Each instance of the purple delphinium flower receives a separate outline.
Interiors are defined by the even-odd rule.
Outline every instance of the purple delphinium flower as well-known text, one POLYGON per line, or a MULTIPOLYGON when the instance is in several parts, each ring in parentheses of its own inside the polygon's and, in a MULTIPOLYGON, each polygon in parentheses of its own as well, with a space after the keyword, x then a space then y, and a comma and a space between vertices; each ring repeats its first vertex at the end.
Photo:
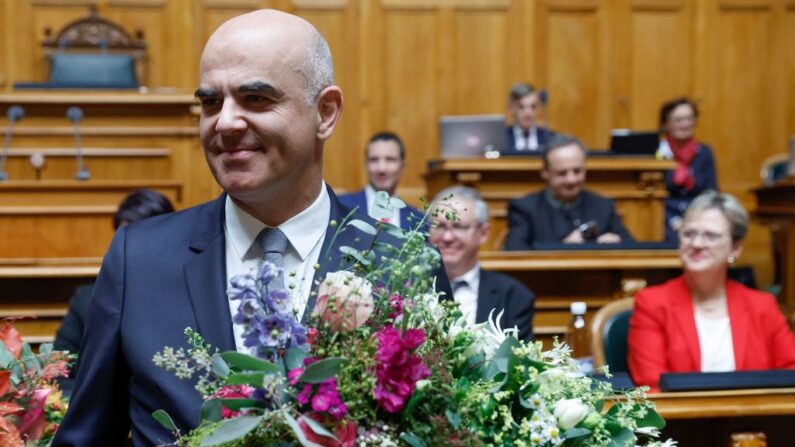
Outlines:
POLYGON ((281 269, 274 264, 266 261, 262 265, 257 278, 261 284, 265 285, 271 282, 277 275, 281 273, 281 269))
POLYGON ((232 300, 247 300, 251 299, 255 300, 259 300, 259 295, 256 281, 249 275, 236 275, 230 279, 230 287, 228 291, 228 294, 232 300))
POLYGON ((292 304, 290 295, 285 289, 276 289, 270 291, 264 296, 266 304, 271 312, 283 314, 292 314, 292 304))

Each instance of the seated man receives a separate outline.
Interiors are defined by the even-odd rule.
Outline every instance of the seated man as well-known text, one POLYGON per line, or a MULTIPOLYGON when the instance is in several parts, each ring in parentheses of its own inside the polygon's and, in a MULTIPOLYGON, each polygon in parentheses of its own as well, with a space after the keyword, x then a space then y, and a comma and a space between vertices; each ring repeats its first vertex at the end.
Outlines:
MULTIPOLYGON (((339 200, 344 205, 351 208, 359 207, 362 212, 369 214, 376 192, 381 191, 387 192, 392 198, 395 194, 398 183, 405 167, 405 149, 402 141, 397 134, 387 131, 383 131, 372 136, 367 144, 365 154, 365 166, 368 177, 368 184, 363 190, 356 192, 339 196, 339 200)), ((406 207, 396 211, 391 223, 406 230, 414 228, 422 217, 422 213, 418 210, 407 205, 406 207)))
POLYGON ((551 130, 537 125, 536 119, 542 103, 539 93, 530 83, 518 83, 513 85, 509 93, 509 102, 508 109, 513 118, 513 125, 506 128, 506 145, 502 152, 506 154, 516 155, 529 154, 540 154, 550 138, 556 134, 551 130))
POLYGON ((454 298, 460 305, 461 310, 472 325, 486 321, 492 309, 494 320, 501 311, 505 311, 499 323, 503 329, 518 327, 518 338, 528 340, 532 338, 532 321, 534 309, 534 294, 514 278, 501 273, 482 270, 477 259, 478 248, 488 239, 489 227, 489 219, 487 206, 475 189, 459 186, 455 186, 446 189, 437 194, 433 202, 439 211, 433 213, 430 241, 438 247, 452 285, 454 298), (456 211, 458 220, 448 221, 445 216, 451 207, 456 211), (446 200, 444 198, 452 195, 452 199, 446 200))
POLYGON ((505 250, 531 250, 535 242, 548 242, 581 243, 586 242, 609 243, 633 241, 632 237, 625 228, 616 212, 613 201, 584 189, 586 173, 586 149, 580 141, 573 137, 565 135, 556 135, 549 142, 543 154, 542 178, 547 181, 547 187, 538 192, 511 201, 508 206, 508 222, 509 230, 505 244, 505 250))

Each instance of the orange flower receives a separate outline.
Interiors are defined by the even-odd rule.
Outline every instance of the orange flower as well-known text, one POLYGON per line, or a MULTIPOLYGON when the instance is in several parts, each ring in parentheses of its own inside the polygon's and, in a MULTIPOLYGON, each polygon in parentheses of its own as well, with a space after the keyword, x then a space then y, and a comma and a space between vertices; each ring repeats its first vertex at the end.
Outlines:
POLYGON ((9 351, 17 358, 19 358, 21 353, 23 343, 21 335, 11 323, 14 320, 6 319, 0 322, 0 339, 9 351))

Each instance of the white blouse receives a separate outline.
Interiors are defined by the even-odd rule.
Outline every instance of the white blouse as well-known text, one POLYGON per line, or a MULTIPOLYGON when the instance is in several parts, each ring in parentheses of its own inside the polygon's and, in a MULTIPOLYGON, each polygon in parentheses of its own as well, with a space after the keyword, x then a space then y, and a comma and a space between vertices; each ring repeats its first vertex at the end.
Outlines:
POLYGON ((725 317, 715 319, 703 316, 700 312, 695 312, 695 318, 700 347, 701 361, 701 372, 718 372, 735 371, 736 369, 733 347, 733 342, 729 317, 727 314, 725 317))

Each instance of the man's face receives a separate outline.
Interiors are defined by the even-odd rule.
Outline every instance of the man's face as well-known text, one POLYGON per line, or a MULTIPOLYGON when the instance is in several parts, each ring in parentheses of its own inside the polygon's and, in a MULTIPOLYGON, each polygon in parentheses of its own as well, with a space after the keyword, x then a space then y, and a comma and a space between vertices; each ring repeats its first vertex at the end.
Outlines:
POLYGON ((546 180, 551 191, 556 199, 562 202, 570 202, 576 199, 584 186, 586 174, 586 160, 585 155, 581 148, 576 144, 570 144, 570 145, 559 147, 548 153, 548 165, 542 169, 541 173, 542 177, 546 180))
POLYGON ((202 56, 200 68, 200 84, 197 95, 201 101, 200 136, 210 169, 221 187, 233 197, 244 202, 269 199, 295 193, 322 176, 322 161, 321 146, 316 138, 320 119, 316 105, 308 106, 304 75, 301 70, 304 64, 306 47, 301 35, 294 39, 284 39, 284 29, 275 27, 258 29, 228 29, 211 38, 202 56))
POLYGON ((477 260, 477 253, 481 244, 485 243, 488 237, 488 224, 480 224, 476 218, 474 201, 454 199, 450 202, 458 213, 459 220, 450 222, 444 217, 443 212, 433 218, 434 225, 431 230, 430 241, 439 248, 447 273, 453 277, 460 276, 473 268, 477 260))
POLYGON ((391 140, 387 141, 382 140, 370 143, 367 150, 366 166, 369 182, 374 189, 378 191, 384 191, 393 194, 403 172, 405 164, 400 154, 400 148, 397 142, 391 140))
POLYGON ((536 126, 536 118, 540 102, 537 91, 525 96, 516 101, 511 102, 510 107, 511 112, 513 115, 515 124, 522 128, 524 130, 528 130, 536 126))

